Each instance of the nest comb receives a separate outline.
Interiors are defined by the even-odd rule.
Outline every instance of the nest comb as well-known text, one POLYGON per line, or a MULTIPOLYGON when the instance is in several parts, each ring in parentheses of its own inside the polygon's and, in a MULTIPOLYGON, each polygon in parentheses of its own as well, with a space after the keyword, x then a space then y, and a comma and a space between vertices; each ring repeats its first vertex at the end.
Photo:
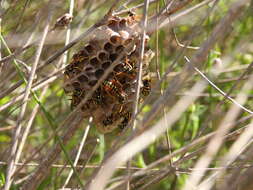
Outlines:
MULTIPOLYGON (((138 64, 139 60, 139 52, 141 35, 140 34, 139 22, 135 15, 131 14, 125 17, 112 16, 105 25, 98 27, 93 33, 83 48, 73 55, 71 62, 67 66, 64 73, 64 89, 71 97, 71 107, 73 108, 77 106, 102 76, 107 68, 113 63, 115 66, 113 70, 96 90, 88 101, 81 107, 84 117, 93 117, 93 122, 99 131, 103 133, 107 133, 118 127, 118 128, 122 129, 127 125, 131 118, 132 109, 133 105, 138 64)), ((151 88, 150 81, 147 68, 150 61, 153 56, 153 52, 145 48, 143 73, 142 77, 141 96, 141 100, 148 95, 151 88)))

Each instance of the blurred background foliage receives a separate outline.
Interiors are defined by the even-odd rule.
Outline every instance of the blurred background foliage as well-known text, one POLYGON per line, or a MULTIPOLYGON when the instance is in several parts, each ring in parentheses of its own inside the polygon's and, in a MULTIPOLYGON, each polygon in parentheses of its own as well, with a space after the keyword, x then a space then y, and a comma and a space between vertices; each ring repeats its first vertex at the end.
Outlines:
MULTIPOLYGON (((190 14, 182 17, 173 27, 166 26, 153 33, 148 46, 156 52, 156 56, 152 61, 150 68, 154 81, 158 80, 157 73, 162 76, 175 60, 172 70, 168 75, 168 79, 160 85, 162 91, 169 85, 168 80, 176 76, 185 64, 184 58, 176 59, 183 48, 177 44, 176 37, 181 44, 186 44, 188 39, 192 38, 191 46, 198 47, 205 41, 221 18, 225 16, 227 10, 232 1, 220 0, 214 9, 201 25, 199 24, 212 4, 196 10, 190 14)), ((209 86, 195 103, 191 105, 188 109, 169 131, 133 159, 132 166, 141 168, 174 151, 186 145, 198 137, 215 130, 223 115, 232 103, 226 100, 222 103, 224 97, 220 94, 213 87, 209 86), (219 112, 216 110, 219 103, 219 112), (170 140, 170 147, 167 146, 170 140)), ((69 1, 54 1, 50 4, 47 0, 36 1, 28 0, 1 1, 1 35, 12 53, 25 45, 31 36, 33 40, 40 39, 46 22, 48 11, 52 10, 52 19, 50 23, 50 29, 54 26, 56 19, 67 12, 69 8, 69 1)), ((209 72, 218 60, 229 62, 229 66, 215 80, 216 85, 225 92, 229 92, 236 82, 237 85, 229 96, 233 97, 237 95, 247 76, 243 80, 237 81, 253 60, 253 38, 252 33, 253 29, 252 4, 243 15, 230 27, 231 32, 223 39, 221 43, 216 45, 209 54, 202 71, 211 79, 209 72)), ((33 153, 43 145, 41 152, 28 162, 39 165, 42 154, 45 155, 55 142, 55 137, 48 140, 54 133, 50 126, 48 117, 40 109, 34 121, 23 151, 20 163, 24 162, 31 157, 33 153)), ((86 30, 90 26, 95 23, 104 15, 113 1, 93 0, 76 0, 74 8, 73 21, 70 25, 71 31, 71 40, 75 39, 78 35, 86 30)), ((62 77, 52 81, 41 101, 42 105, 51 116, 57 127, 71 111, 69 97, 64 93, 62 77)), ((11 135, 20 110, 20 101, 0 111, 0 188, 5 182, 5 174, 8 149, 11 143, 11 135)), ((105 135, 99 134, 96 128, 92 126, 87 139, 84 150, 78 163, 82 165, 86 163, 90 166, 97 166, 101 161, 113 142, 114 138, 119 135, 118 131, 105 135)), ((59 49, 63 47, 65 42, 66 29, 49 31, 41 56, 39 66, 59 49)), ((22 79, 12 61, 1 64, 0 83, 0 92, 4 92, 22 79)), ((38 189, 59 189, 64 183, 69 170, 54 166, 49 175, 43 182, 38 189)), ((149 187, 149 189, 165 189, 176 190, 181 188, 188 176, 188 172, 179 172, 170 175, 156 184, 149 187)), ((73 160, 84 131, 86 120, 66 148, 73 160)), ((22 61, 29 67, 33 63, 37 46, 30 48, 16 58, 22 61)), ((0 106, 3 106, 19 95, 25 88, 25 82, 20 87, 0 98, 0 106)), ((47 76, 58 68, 57 64, 63 60, 58 59, 37 73, 37 81, 47 76)), ((35 166, 25 166, 16 177, 16 184, 11 189, 18 189, 24 178, 34 170, 35 166)), ((23 123, 26 125, 30 115, 37 103, 31 95, 23 123)), ((149 16, 151 16, 164 6, 164 1, 158 1, 150 5, 149 16)), ((80 176, 84 181, 91 175, 94 168, 90 167, 85 169, 80 176)), ((69 50, 68 59, 81 47, 85 44, 85 40, 81 42, 69 50)), ((188 168, 192 167, 196 157, 181 163, 179 168, 188 168)), ((221 157, 229 148, 231 144, 227 141, 217 157, 221 157)), ((149 111, 156 97, 160 97, 160 89, 150 104, 145 106, 143 113, 149 111)), ((9 56, 9 52, 1 42, 1 57, 9 56)), ((195 74, 186 86, 190 86, 201 78, 198 74, 195 74)), ((253 108, 252 91, 250 91, 249 99, 244 107, 253 108)), ((184 55, 190 57, 197 51, 193 49, 185 49, 184 55)), ((113 177, 119 177, 126 174, 126 169, 120 169, 113 177)), ((202 0, 195 0, 183 9, 197 5, 202 0)), ((63 155, 56 164, 63 165, 67 163, 63 155)), ((73 177, 68 186, 75 187, 78 181, 73 177)), ((143 2, 137 0, 126 6, 130 8, 143 2)), ((19 63, 22 72, 27 76, 27 69, 19 63)), ((235 129, 245 126, 250 120, 237 125, 235 129)), ((35 91, 38 97, 42 94, 41 89, 35 91)), ((178 94, 178 98, 185 94, 184 89, 178 94)), ((182 155, 173 158, 172 162, 179 159, 182 155)), ((136 9, 137 13, 141 14, 143 9, 136 9)), ((164 110, 168 111, 169 107, 164 106, 164 110)), ((248 113, 241 112, 242 117, 248 113)), ((157 120, 161 117, 162 113, 155 119, 157 120)), ((164 166, 170 164, 166 162, 164 166)))

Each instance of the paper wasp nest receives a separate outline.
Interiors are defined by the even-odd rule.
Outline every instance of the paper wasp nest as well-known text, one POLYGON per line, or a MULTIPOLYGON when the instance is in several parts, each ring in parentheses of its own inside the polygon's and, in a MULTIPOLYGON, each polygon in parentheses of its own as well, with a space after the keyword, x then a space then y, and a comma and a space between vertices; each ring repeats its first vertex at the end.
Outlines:
MULTIPOLYGON (((93 122, 100 132, 105 133, 109 132, 118 127, 122 129, 127 125, 131 118, 133 104, 134 98, 138 64, 140 59, 139 57, 139 53, 141 38, 140 29, 135 15, 130 14, 126 17, 113 16, 109 19, 107 24, 99 27, 92 34, 88 42, 80 51, 73 55, 73 57, 70 63, 66 68, 64 74, 64 88, 66 92, 72 96, 71 103, 72 108, 76 107, 102 76, 107 68, 113 63, 115 64, 115 60, 117 61, 112 73, 110 73, 107 77, 93 94, 92 96, 81 108, 85 117, 93 116, 93 122), (116 58, 123 57, 119 60, 116 58)), ((147 68, 149 63, 153 56, 153 52, 145 48, 144 62, 142 79, 141 94, 141 100, 149 94, 151 88, 147 68)))

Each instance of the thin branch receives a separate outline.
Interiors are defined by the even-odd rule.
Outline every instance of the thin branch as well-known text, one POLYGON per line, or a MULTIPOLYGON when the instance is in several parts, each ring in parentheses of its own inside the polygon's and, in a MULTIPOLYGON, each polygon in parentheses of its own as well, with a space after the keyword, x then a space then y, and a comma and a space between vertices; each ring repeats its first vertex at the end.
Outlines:
MULTIPOLYGON (((89 122, 89 123, 86 128, 83 135, 78 151, 73 165, 75 166, 73 167, 76 167, 82 151, 86 140, 87 138, 88 133, 90 129, 90 125, 92 121, 92 117, 90 117, 89 122)), ((64 189, 66 187, 70 180, 73 174, 73 170, 71 170, 62 188, 64 189)))
MULTIPOLYGON (((135 93, 133 106, 132 110, 132 115, 136 115, 138 111, 138 107, 140 95, 140 89, 142 81, 142 77, 143 69, 142 71, 143 63, 144 53, 146 37, 147 21, 148 16, 149 0, 145 0, 144 5, 143 12, 142 27, 141 42, 141 46, 139 52, 140 54, 138 68, 137 79, 135 87, 135 93)), ((134 130, 136 129, 136 125, 137 123, 135 119, 132 123, 131 129, 134 130)), ((131 165, 131 163, 130 165, 131 160, 129 160, 128 165, 129 169, 131 165)), ((128 170, 128 176, 130 176, 130 170, 128 170)), ((127 190, 129 190, 130 187, 128 185, 127 190)), ((128 182, 127 184, 129 184, 128 182)))
POLYGON ((39 62, 40 56, 43 48, 44 42, 48 32, 49 28, 49 24, 51 17, 51 11, 49 11, 47 22, 44 31, 39 47, 38 47, 35 60, 32 66, 28 82, 26 88, 24 96, 23 101, 24 102, 21 108, 16 127, 15 128, 15 132, 12 138, 12 144, 9 162, 6 176, 6 181, 4 189, 9 190, 10 187, 13 181, 12 176, 15 171, 16 168, 14 163, 19 161, 19 158, 20 154, 16 154, 17 149, 20 138, 21 131, 23 118, 25 114, 27 105, 27 102, 30 92, 34 78, 36 69, 39 62))
MULTIPOLYGON (((22 187, 24 189, 29 189, 34 190, 48 174, 50 170, 49 169, 51 164, 55 161, 62 150, 61 146, 58 142, 51 150, 50 152, 42 162, 35 172, 26 182, 22 187)), ((63 123, 60 128, 65 131, 61 141, 65 144, 69 141, 74 134, 78 128, 81 122, 84 118, 83 117, 82 112, 80 112, 80 109, 83 103, 91 96, 94 91, 98 86, 99 80, 98 82, 82 101, 76 109, 71 112, 63 122, 63 123)), ((101 24, 101 22, 105 22, 111 15, 113 10, 119 1, 114 1, 113 5, 105 16, 98 24, 94 24, 87 32, 89 33, 94 30, 97 26, 101 24)), ((55 54, 50 58, 49 57, 48 63, 50 63, 56 58, 60 55, 66 50, 76 43, 70 43, 69 46, 66 46, 55 54)), ((108 75, 109 71, 104 73, 104 76, 108 75)), ((87 34, 85 32, 82 36, 87 34)), ((101 79, 102 81, 103 77, 102 75, 101 79)), ((110 69, 109 67, 108 70, 110 69)))
MULTIPOLYGON (((194 67, 195 70, 207 81, 208 81, 209 84, 214 88, 221 94, 226 98, 230 100, 233 103, 239 107, 246 112, 250 114, 253 114, 253 112, 247 108, 238 103, 238 102, 229 96, 228 97, 227 93, 224 92, 209 79, 208 80, 208 76, 207 78, 204 73, 201 72, 198 68, 194 67)), ((190 62, 189 60, 186 56, 185 59, 186 59, 189 64, 190 62)))
MULTIPOLYGON (((87 188, 89 190, 95 189, 100 190, 104 189, 109 179, 112 175, 116 168, 118 166, 128 160, 137 153, 141 151, 153 142, 161 135, 165 132, 167 128, 168 128, 178 120, 183 112, 187 109, 190 104, 196 100, 196 98, 190 97, 183 97, 176 103, 166 115, 166 116, 157 122, 157 124, 149 128, 143 133, 132 140, 128 142, 118 150, 108 159, 103 163, 103 165, 87 188), (171 118, 168 121, 168 126, 163 125, 165 118, 171 118)), ((206 82, 201 81, 196 84, 190 91, 195 92, 199 92, 204 90, 206 82)))
MULTIPOLYGON (((67 29, 65 42, 65 46, 69 43, 70 39, 71 30, 70 25, 69 25, 67 29)), ((74 4, 75 1, 74 0, 70 0, 69 11, 70 16, 74 17, 73 16, 74 4)), ((63 65, 66 65, 68 56, 68 49, 64 54, 63 61, 63 65)))
POLYGON ((199 186, 200 189, 204 189, 207 190, 211 189, 217 178, 221 177, 225 172, 228 167, 241 155, 248 146, 252 144, 253 128, 253 122, 251 122, 248 126, 235 142, 234 142, 232 146, 229 150, 227 154, 225 155, 221 161, 221 165, 220 163, 218 167, 223 168, 217 172, 214 173, 202 182, 199 186))
MULTIPOLYGON (((223 141, 222 136, 224 136, 230 129, 230 127, 226 125, 228 123, 236 119, 241 109, 238 108, 238 106, 233 104, 231 108, 227 113, 220 125, 218 129, 219 132, 209 143, 205 153, 198 161, 195 165, 195 168, 204 167, 208 167, 208 166, 218 151, 223 141)), ((226 21, 230 21, 235 18, 238 17, 243 9, 249 1, 248 0, 244 0, 242 1, 238 1, 233 4, 228 12, 227 16, 223 19, 223 25, 226 21)), ((196 188, 201 179, 201 175, 205 173, 204 171, 202 172, 193 172, 188 180, 187 180, 185 185, 183 189, 187 190, 196 188)), ((247 84, 243 89, 242 93, 240 93, 237 97, 237 101, 241 104, 245 103, 247 99, 247 97, 244 93, 246 89, 251 89, 251 85, 247 84)), ((226 26, 222 26, 220 27, 224 27, 226 26)))

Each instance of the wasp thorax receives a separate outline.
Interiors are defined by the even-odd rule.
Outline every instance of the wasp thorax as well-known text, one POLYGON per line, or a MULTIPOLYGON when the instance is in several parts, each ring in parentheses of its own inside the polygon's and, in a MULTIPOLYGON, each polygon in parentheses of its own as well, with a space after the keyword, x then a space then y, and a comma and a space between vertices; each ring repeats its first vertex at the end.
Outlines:
MULTIPOLYGON (((87 93, 91 91, 98 83, 98 82, 103 76, 103 80, 94 91, 92 96, 84 103, 80 106, 85 118, 86 117, 93 117, 93 121, 101 133, 105 133, 109 132, 116 128, 122 129, 127 126, 131 118, 133 103, 134 98, 138 64, 140 59, 139 56, 141 35, 139 32, 138 21, 133 14, 123 18, 116 16, 112 16, 105 25, 99 27, 95 30, 81 50, 74 54, 70 63, 66 68, 64 72, 64 86, 65 92, 72 96, 71 101, 71 108, 73 109, 81 104, 82 101, 87 93), (106 72, 109 67, 113 66, 110 73, 106 72), (108 73, 106 77, 103 74, 108 73)), ((149 93, 151 89, 151 82, 147 77, 148 73, 147 67, 153 56, 153 52, 146 47, 144 59, 145 70, 143 71, 141 91, 141 99, 145 98, 149 93)), ((149 37, 145 35, 145 43, 148 41, 149 37)))

